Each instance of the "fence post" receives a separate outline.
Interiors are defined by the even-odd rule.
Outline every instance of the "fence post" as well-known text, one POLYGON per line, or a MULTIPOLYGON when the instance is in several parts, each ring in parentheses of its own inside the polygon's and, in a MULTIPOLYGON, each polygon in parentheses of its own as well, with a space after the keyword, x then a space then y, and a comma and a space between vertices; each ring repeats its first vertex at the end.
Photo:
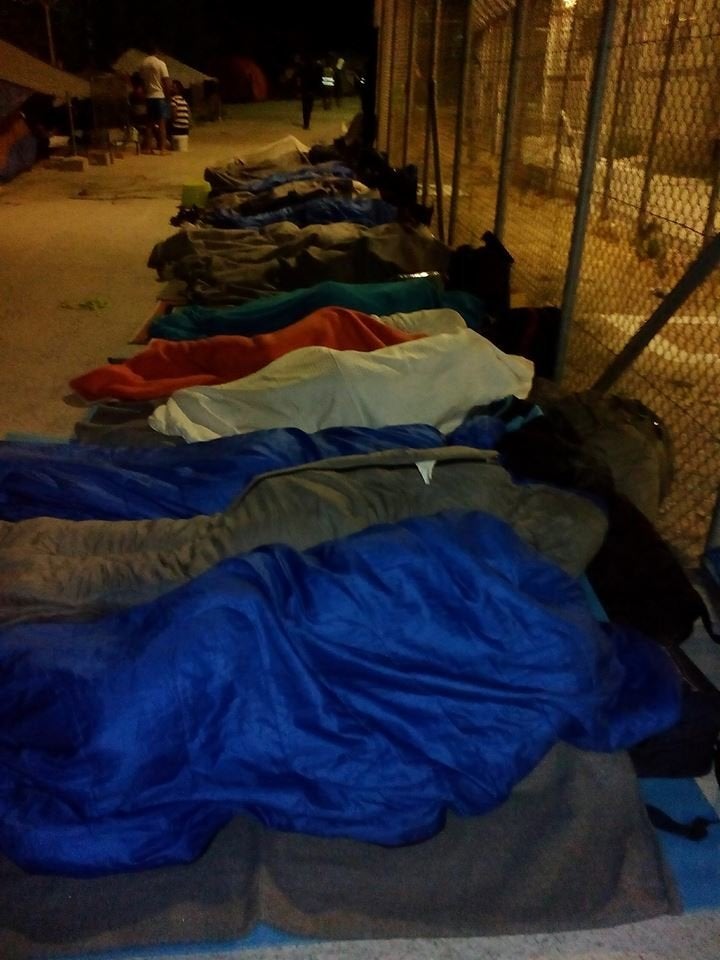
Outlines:
POLYGON ((456 119, 452 183, 452 192, 449 211, 448 242, 451 247, 454 243, 461 181, 463 143, 467 109, 467 93, 469 84, 471 41, 474 0, 466 0, 466 14, 462 50, 462 62, 456 119))
MULTIPOLYGON (((503 73, 502 60, 505 44, 505 35, 498 31, 495 36, 490 38, 495 42, 490 45, 495 47, 492 52, 496 55, 494 59, 494 68, 489 78, 493 97, 490 105, 491 139, 491 156, 498 156, 498 131, 500 116, 500 92, 503 87, 503 73)), ((512 22, 511 20, 508 32, 512 32, 512 22)))
POLYGON ((386 65, 387 61, 386 52, 387 42, 386 19, 388 0, 375 0, 375 15, 377 22, 375 33, 377 38, 377 53, 375 95, 376 135, 376 144, 378 151, 383 147, 380 141, 382 129, 381 121, 385 122, 384 111, 385 107, 383 102, 385 90, 386 65))
POLYGON ((438 236, 441 241, 445 243, 444 212, 444 192, 441 163, 437 100, 437 88, 436 79, 431 77, 429 87, 429 107, 431 122, 436 203, 436 216, 438 236))
POLYGON ((65 101, 68 117, 70 133, 70 140, 72 147, 73 156, 77 156, 77 142, 71 96, 67 91, 65 97, 65 101))
POLYGON ((562 376, 569 335, 569 329, 576 301, 586 232, 590 211, 593 181, 601 126, 604 96, 606 86, 617 4, 617 0, 604 0, 591 87, 588 100, 587 118, 577 199, 561 306, 561 321, 556 368, 557 379, 562 376))
POLYGON ((629 35, 633 12, 633 0, 626 0, 626 7, 622 34, 620 42, 620 55, 615 97, 613 105, 606 155, 606 165, 603 184, 600 214, 600 219, 606 219, 608 215, 608 206, 613 174, 615 149, 619 124, 620 106, 623 99, 625 66, 629 35))
POLYGON ((680 16, 680 9, 682 0, 675 0, 669 28, 668 39, 666 44, 657 97, 652 123, 645 170, 638 214, 638 228, 642 228, 646 224, 647 213, 650 197, 658 142, 667 86, 669 79, 675 42, 680 16))
MULTIPOLYGON (((468 148, 468 164, 471 168, 477 160, 480 152, 481 130, 486 131, 489 125, 485 123, 488 99, 486 91, 488 58, 487 54, 488 42, 487 32, 485 28, 479 28, 472 33, 469 61, 469 87, 466 93, 472 104, 472 111, 469 115, 468 148)), ((488 138, 488 151, 489 153, 492 139, 488 138)))
POLYGON ((562 138, 565 125, 564 118, 570 75, 570 64, 572 49, 574 43, 578 18, 577 5, 572 10, 572 17, 566 50, 563 65, 563 77, 560 102, 557 121, 550 190, 552 197, 557 194, 557 181, 560 169, 562 150, 562 138))
POLYGON ((426 90, 427 101, 426 106, 425 140, 423 166, 423 182, 422 201, 423 205, 427 204, 429 185, 430 149, 431 133, 431 105, 432 87, 435 77, 437 61, 437 52, 439 32, 439 24, 441 8, 441 0, 434 0, 428 74, 426 90))
POLYGON ((390 35, 389 52, 388 91, 388 103, 386 137, 386 151, 390 157, 391 151, 391 139, 393 108, 393 88, 394 74, 396 30, 397 26, 397 12, 398 0, 387 0, 389 7, 392 3, 392 14, 390 18, 392 26, 392 31, 390 35))
POLYGON ((494 232, 498 239, 503 240, 506 212, 508 187, 514 125, 517 103, 523 39, 525 26, 526 0, 517 0, 513 13, 511 45, 501 153, 499 163, 499 173, 495 213, 494 232))
POLYGON ((664 298, 650 317, 630 339, 593 386, 594 391, 604 392, 609 389, 636 359, 650 342, 696 290, 720 264, 720 232, 698 253, 681 278, 664 298))
POLYGON ((704 230, 704 237, 706 243, 710 241, 715 232, 715 221, 718 209, 718 202, 720 198, 720 138, 717 138, 714 149, 712 181, 708 203, 708 212, 704 230))
POLYGON ((408 46, 408 58, 406 82, 406 108, 403 138, 402 166, 408 166, 409 135, 411 118, 414 111, 414 66, 416 43, 416 24, 417 0, 410 0, 410 16, 408 46))

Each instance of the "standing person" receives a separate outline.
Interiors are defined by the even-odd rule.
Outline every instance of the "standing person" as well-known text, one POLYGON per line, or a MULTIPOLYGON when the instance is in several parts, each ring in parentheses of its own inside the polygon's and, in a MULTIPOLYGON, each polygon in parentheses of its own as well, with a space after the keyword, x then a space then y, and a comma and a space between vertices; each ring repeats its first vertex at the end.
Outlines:
POLYGON ((319 68, 309 55, 305 54, 300 59, 297 71, 297 76, 302 106, 303 129, 309 130, 314 101, 319 85, 319 68))
POLYGON ((323 62, 322 67, 322 74, 321 79, 322 87, 323 107, 325 110, 330 109, 332 103, 332 99, 335 92, 335 71, 330 58, 326 58, 323 62))
POLYGON ((184 95, 184 89, 182 85, 178 80, 172 81, 172 96, 170 101, 171 117, 171 123, 170 132, 172 136, 188 136, 191 124, 191 113, 190 108, 184 95))
POLYGON ((159 143, 159 150, 161 154, 165 154, 167 145, 167 122, 170 117, 170 112, 168 100, 170 93, 170 84, 168 68, 164 61, 157 55, 159 51, 157 45, 153 45, 151 54, 143 60, 139 71, 142 78, 145 89, 148 119, 145 140, 145 153, 152 152, 153 133, 157 128, 159 143))

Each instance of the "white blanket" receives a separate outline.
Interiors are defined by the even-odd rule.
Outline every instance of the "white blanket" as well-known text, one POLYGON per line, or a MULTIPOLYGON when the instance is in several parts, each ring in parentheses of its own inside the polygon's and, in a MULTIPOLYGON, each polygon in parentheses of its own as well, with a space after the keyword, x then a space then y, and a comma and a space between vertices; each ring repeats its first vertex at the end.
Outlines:
POLYGON ((486 339, 467 328, 461 332, 436 335, 370 352, 343 351, 311 346, 288 353, 250 376, 223 385, 180 390, 156 410, 148 422, 155 431, 194 442, 275 427, 296 427, 308 432, 336 426, 381 426, 406 423, 428 423, 446 432, 456 427, 472 407, 512 395, 523 398, 529 393, 534 369, 529 360, 505 354, 486 339))
POLYGON ((455 333, 465 330, 467 326, 463 316, 456 311, 448 308, 431 308, 407 313, 398 313, 382 316, 373 315, 380 321, 394 328, 407 333, 423 333, 427 335, 435 335, 445 333, 455 333))

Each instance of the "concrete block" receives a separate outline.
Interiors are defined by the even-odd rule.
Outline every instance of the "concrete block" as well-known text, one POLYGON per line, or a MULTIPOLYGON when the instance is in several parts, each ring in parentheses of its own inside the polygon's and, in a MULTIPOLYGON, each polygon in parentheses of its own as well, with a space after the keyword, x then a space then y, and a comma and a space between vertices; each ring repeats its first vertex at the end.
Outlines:
POLYGON ((74 156, 62 158, 62 165, 60 169, 71 172, 83 172, 87 170, 88 164, 88 160, 86 157, 74 156))
POLYGON ((108 166, 113 163, 113 157, 111 151, 95 150, 90 150, 88 153, 88 161, 90 165, 108 166))

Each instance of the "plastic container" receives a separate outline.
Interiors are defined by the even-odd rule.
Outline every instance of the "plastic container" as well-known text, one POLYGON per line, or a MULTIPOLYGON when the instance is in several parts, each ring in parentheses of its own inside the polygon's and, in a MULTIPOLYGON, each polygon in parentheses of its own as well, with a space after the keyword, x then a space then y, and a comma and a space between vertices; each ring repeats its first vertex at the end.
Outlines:
POLYGON ((172 138, 173 150, 181 152, 187 152, 188 150, 189 139, 188 135, 173 135, 172 138))
POLYGON ((186 207, 190 207, 194 206, 201 207, 205 206, 210 190, 209 183, 201 183, 185 184, 182 189, 181 202, 181 206, 186 207))

